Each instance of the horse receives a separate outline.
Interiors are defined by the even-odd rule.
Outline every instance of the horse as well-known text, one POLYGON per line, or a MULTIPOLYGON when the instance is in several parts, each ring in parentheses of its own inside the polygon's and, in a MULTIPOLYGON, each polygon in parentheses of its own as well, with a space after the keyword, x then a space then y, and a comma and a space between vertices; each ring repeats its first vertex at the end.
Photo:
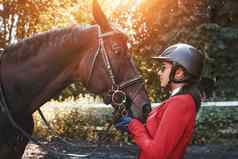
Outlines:
POLYGON ((1 58, 0 69, 1 100, 0 123, 0 159, 20 159, 23 154, 29 139, 23 135, 21 131, 16 128, 9 119, 9 114, 24 131, 32 135, 34 124, 32 114, 50 99, 58 94, 66 87, 73 82, 78 80, 82 82, 89 91, 101 96, 106 104, 111 104, 116 110, 127 102, 130 101, 127 111, 132 113, 134 117, 144 121, 148 113, 151 109, 150 102, 143 81, 138 70, 135 66, 127 48, 127 36, 123 33, 111 26, 105 15, 96 0, 93 0, 93 14, 96 24, 87 26, 75 25, 59 29, 54 29, 34 35, 8 47, 4 51, 1 58))

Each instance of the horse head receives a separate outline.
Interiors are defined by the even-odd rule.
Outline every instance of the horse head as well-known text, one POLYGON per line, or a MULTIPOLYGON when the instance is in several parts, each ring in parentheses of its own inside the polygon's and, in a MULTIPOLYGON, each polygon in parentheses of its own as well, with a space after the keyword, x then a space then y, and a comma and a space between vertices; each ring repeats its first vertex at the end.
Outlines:
POLYGON ((10 109, 16 114, 31 114, 47 101, 58 94, 67 86, 75 80, 80 80, 92 92, 103 96, 105 103, 113 105, 117 109, 122 105, 131 105, 131 110, 136 118, 145 119, 146 114, 151 110, 150 105, 143 81, 138 71, 134 65, 128 52, 127 43, 127 36, 121 32, 112 28, 96 0, 93 0, 93 14, 97 25, 91 25, 86 27, 75 25, 71 27, 67 27, 62 29, 54 29, 47 32, 40 33, 25 39, 11 46, 5 50, 1 60, 1 74, 0 78, 6 97, 5 97, 10 109))
POLYGON ((132 58, 128 52, 127 41, 127 36, 119 30, 112 28, 105 15, 102 11, 97 1, 95 0, 93 2, 93 15, 98 27, 94 27, 97 32, 97 38, 95 39, 97 47, 94 54, 86 53, 90 56, 85 56, 78 73, 81 75, 81 79, 88 89, 94 92, 102 95, 106 104, 110 104, 116 109, 120 109, 122 105, 123 105, 130 109, 134 116, 144 121, 147 115, 147 114, 151 109, 150 103, 144 86, 144 82, 139 73, 132 60, 132 58))

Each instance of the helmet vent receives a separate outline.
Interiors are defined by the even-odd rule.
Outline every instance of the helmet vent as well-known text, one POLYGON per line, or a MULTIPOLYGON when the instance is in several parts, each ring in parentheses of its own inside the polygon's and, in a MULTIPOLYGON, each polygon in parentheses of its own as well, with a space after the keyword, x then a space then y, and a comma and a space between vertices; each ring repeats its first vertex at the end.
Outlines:
POLYGON ((170 54, 172 53, 170 52, 172 52, 178 47, 174 46, 176 47, 172 47, 165 50, 161 55, 162 56, 166 56, 170 54))

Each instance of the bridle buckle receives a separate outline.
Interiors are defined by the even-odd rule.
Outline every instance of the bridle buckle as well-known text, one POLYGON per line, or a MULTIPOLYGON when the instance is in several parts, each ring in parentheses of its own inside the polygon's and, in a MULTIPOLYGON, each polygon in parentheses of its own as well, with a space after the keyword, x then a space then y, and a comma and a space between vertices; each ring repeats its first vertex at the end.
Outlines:
POLYGON ((118 106, 121 106, 125 104, 127 99, 126 93, 118 89, 114 90, 112 93, 112 98, 111 96, 112 102, 112 104, 114 104, 118 106))

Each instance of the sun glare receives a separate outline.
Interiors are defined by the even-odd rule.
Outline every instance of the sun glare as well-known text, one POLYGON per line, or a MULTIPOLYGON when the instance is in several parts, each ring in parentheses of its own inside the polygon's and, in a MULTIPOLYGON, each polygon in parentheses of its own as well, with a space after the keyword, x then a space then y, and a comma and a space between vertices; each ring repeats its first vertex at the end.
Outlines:
POLYGON ((130 9, 133 9, 137 7, 141 2, 143 0, 102 0, 104 4, 103 5, 107 6, 105 7, 112 9, 110 10, 114 10, 123 6, 127 6, 129 10, 130 9))
POLYGON ((124 17, 119 17, 121 18, 117 17, 110 17, 116 21, 113 22, 118 21, 113 18, 120 18, 124 19, 124 27, 123 29, 129 36, 135 34, 134 30, 132 29, 133 27, 133 23, 135 19, 132 19, 136 17, 132 17, 133 15, 132 11, 133 12, 136 11, 136 10, 142 2, 144 0, 99 0, 100 5, 102 5, 104 9, 104 12, 106 12, 106 14, 110 16, 114 12, 118 10, 123 9, 123 10, 128 13, 122 14, 119 15, 124 17))
MULTIPOLYGON (((113 24, 118 25, 120 26, 120 22, 124 23, 123 24, 123 28, 119 27, 122 29, 129 35, 134 35, 135 33, 133 29, 132 29, 134 24, 135 18, 134 16, 133 18, 133 14, 140 6, 140 4, 145 0, 97 0, 100 5, 103 11, 113 24), (118 11, 122 11, 119 15, 113 14, 118 11)), ((55 10, 54 13, 54 18, 57 22, 57 26, 63 26, 68 23, 70 24, 75 23, 77 23, 78 19, 82 20, 86 23, 88 22, 87 19, 90 19, 91 14, 87 13, 91 11, 91 5, 90 1, 83 1, 80 3, 78 3, 72 6, 64 4, 65 6, 66 7, 59 7, 59 9, 55 10), (83 15, 84 13, 84 16, 80 16, 83 15)), ((45 18, 44 20, 44 15, 41 16, 43 20, 41 21, 50 21, 46 19, 48 18, 47 14, 46 13, 45 18)), ((61 5, 57 3, 55 3, 59 6, 61 5)), ((0 6, 0 11, 1 9, 1 4, 0 6)))

